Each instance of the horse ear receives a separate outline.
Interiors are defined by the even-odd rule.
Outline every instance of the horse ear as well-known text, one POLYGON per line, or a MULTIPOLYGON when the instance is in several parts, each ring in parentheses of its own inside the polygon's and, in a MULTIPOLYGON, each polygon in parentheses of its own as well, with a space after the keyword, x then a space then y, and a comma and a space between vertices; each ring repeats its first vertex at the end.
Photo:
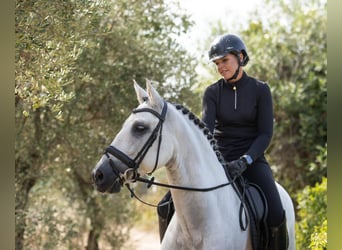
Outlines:
POLYGON ((159 94, 153 87, 150 80, 146 80, 146 90, 149 97, 150 102, 151 106, 161 109, 162 109, 164 103, 162 98, 159 94))
POLYGON ((134 86, 139 104, 140 104, 148 100, 148 95, 146 91, 141 87, 139 85, 135 80, 133 80, 134 82, 134 86))

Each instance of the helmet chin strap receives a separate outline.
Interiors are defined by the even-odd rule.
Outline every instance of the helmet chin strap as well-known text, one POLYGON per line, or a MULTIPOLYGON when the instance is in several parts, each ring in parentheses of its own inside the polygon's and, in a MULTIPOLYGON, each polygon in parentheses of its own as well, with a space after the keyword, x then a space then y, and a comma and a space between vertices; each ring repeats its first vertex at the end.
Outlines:
POLYGON ((240 63, 239 65, 233 76, 226 80, 228 82, 232 80, 236 79, 239 73, 240 67, 240 63))

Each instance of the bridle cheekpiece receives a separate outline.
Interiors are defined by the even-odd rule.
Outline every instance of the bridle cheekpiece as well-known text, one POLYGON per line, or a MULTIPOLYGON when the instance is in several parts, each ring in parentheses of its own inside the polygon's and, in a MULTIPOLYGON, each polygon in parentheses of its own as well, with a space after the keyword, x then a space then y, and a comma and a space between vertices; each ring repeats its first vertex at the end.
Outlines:
POLYGON ((127 175, 126 172, 133 172, 133 179, 129 181, 134 182, 139 176, 137 171, 140 165, 148 151, 158 137, 158 145, 156 158, 154 167, 151 172, 147 173, 150 175, 155 171, 158 165, 160 149, 162 137, 162 132, 163 124, 167 111, 167 102, 164 101, 162 112, 160 114, 156 111, 150 108, 145 108, 135 109, 131 112, 134 114, 142 112, 148 112, 152 114, 157 117, 159 121, 149 137, 134 159, 131 158, 123 152, 117 148, 111 145, 106 148, 104 154, 109 158, 109 162, 115 173, 120 177, 122 184, 126 181, 122 179, 122 176, 127 175), (125 173, 118 173, 118 171, 115 167, 114 162, 110 159, 109 154, 115 157, 128 167, 125 173))

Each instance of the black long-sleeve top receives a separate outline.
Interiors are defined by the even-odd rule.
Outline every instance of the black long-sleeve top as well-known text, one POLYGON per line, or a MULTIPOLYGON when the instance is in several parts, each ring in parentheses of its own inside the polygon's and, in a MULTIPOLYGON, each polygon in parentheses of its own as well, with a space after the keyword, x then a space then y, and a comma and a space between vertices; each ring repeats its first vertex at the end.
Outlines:
POLYGON ((255 160, 263 155, 271 140, 273 132, 273 109, 271 92, 269 86, 265 83, 248 76, 244 71, 242 76, 236 83, 229 83, 222 79, 207 87, 204 93, 203 100, 202 119, 214 136, 217 141, 218 146, 226 161, 231 161, 237 159, 244 154, 248 154, 255 160))

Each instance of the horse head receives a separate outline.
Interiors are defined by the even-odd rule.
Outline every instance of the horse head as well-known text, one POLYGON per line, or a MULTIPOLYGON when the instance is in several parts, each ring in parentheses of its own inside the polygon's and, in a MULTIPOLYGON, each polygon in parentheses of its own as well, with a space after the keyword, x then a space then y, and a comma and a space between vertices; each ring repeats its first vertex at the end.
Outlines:
POLYGON ((152 86, 148 80, 146 83, 146 91, 135 82, 134 85, 139 105, 126 120, 121 129, 96 165, 92 173, 93 182, 98 191, 114 193, 119 192, 124 184, 128 184, 135 181, 138 176, 151 173, 161 166, 165 166, 172 156, 172 145, 169 140, 172 139, 162 130, 169 125, 163 125, 166 118, 168 105, 152 86))

